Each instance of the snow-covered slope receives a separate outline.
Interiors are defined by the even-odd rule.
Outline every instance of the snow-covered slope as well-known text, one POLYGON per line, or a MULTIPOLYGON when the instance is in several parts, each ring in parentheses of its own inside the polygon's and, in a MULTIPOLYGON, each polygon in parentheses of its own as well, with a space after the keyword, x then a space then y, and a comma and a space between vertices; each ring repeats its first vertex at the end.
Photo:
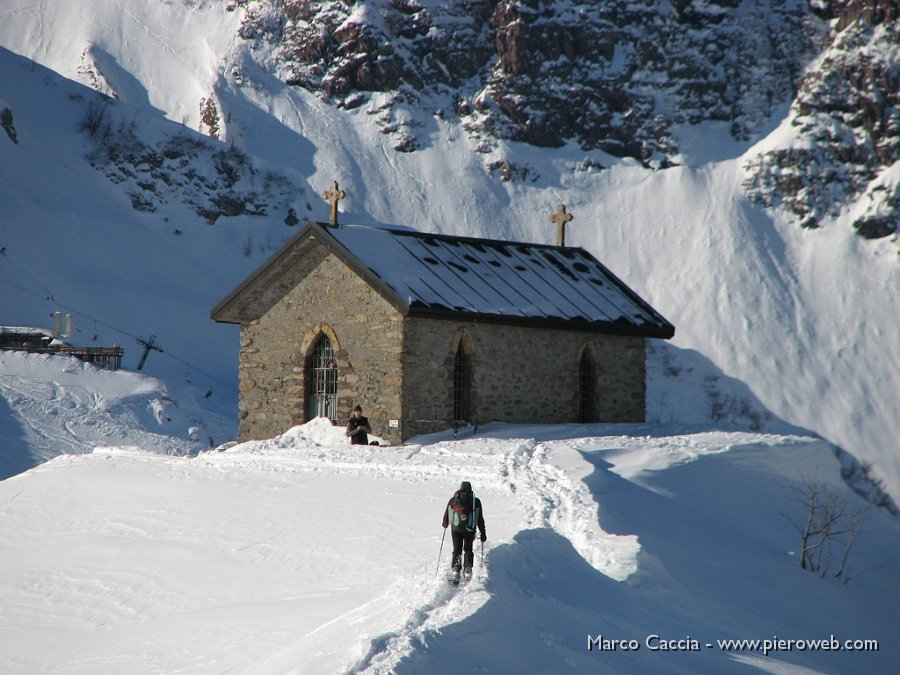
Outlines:
MULTIPOLYGON (((141 352, 134 338, 154 334, 166 351, 151 354, 146 371, 167 383, 215 393, 204 404, 232 416, 236 397, 237 331, 208 321, 208 309, 293 232, 287 217, 326 219, 326 205, 316 196, 336 178, 347 192, 342 222, 400 224, 425 230, 552 243, 554 236, 548 215, 562 202, 575 214, 567 240, 588 249, 677 326, 674 343, 658 347, 673 391, 684 381, 703 382, 709 404, 691 414, 705 421, 734 422, 763 431, 786 423, 816 432, 874 466, 895 496, 900 493, 899 427, 893 404, 900 389, 896 241, 864 241, 851 232, 849 211, 816 230, 803 230, 746 201, 741 185, 746 161, 769 149, 786 146, 791 127, 769 119, 773 136, 735 143, 724 122, 678 129, 681 166, 654 171, 636 162, 578 148, 541 149, 499 140, 486 151, 449 117, 412 108, 401 111, 422 142, 417 152, 398 153, 377 119, 388 94, 374 94, 360 107, 342 111, 275 78, 235 35, 244 3, 136 2, 49 3, 10 0, 0 11, 1 66, 0 107, 10 109, 16 138, 0 132, 0 284, 0 310, 4 323, 45 325, 51 311, 74 312, 82 336, 99 335, 99 344, 125 343, 131 368, 141 352), (164 159, 174 137, 199 142, 186 127, 200 127, 201 100, 215 93, 223 130, 198 159, 189 156, 181 174, 164 159), (99 110, 92 88, 117 95, 119 103, 107 103, 97 133, 78 132, 99 110), (490 168, 499 162, 520 179, 504 183, 490 168), (233 163, 217 163, 216 153, 239 152, 233 163), (210 202, 221 212, 242 214, 210 220, 210 202)), ((669 416, 670 410, 650 409, 651 417, 669 416)))
POLYGON ((398 447, 349 446, 339 430, 320 420, 275 438, 181 458, 107 446, 88 454, 62 456, 0 483, 0 666, 4 673, 68 672, 439 673, 479 672, 808 673, 893 672, 900 663, 893 632, 900 618, 898 521, 881 510, 871 511, 864 533, 852 548, 850 583, 800 570, 798 524, 805 514, 791 487, 807 476, 854 505, 860 502, 843 486, 831 447, 815 438, 656 425, 512 427, 493 424, 466 438, 431 437, 398 447), (444 505, 461 480, 470 480, 485 507, 488 541, 477 553, 474 582, 454 593, 444 581, 450 553, 439 523, 444 505), (719 643, 728 640, 836 640, 842 651, 800 646, 763 653, 764 645, 731 649, 719 643), (637 641, 632 650, 589 645, 590 639, 637 641), (864 640, 877 641, 878 651, 845 651, 845 645, 862 649, 864 640), (678 648, 660 652, 661 639, 678 648))
POLYGON ((0 480, 19 473, 61 454, 90 453, 95 447, 109 444, 139 448, 146 452, 181 455, 193 454, 227 440, 231 422, 203 410, 192 397, 190 389, 180 390, 183 397, 173 398, 163 383, 155 379, 124 371, 110 372, 72 358, 14 352, 0 351, 0 480))

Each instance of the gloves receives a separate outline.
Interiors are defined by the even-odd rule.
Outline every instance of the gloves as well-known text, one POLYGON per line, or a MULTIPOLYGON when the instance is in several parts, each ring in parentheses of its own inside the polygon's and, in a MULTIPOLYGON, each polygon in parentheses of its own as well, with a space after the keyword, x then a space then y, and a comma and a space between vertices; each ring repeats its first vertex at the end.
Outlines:
POLYGON ((487 538, 486 533, 481 533, 480 538, 480 540, 482 543, 486 541, 487 538))

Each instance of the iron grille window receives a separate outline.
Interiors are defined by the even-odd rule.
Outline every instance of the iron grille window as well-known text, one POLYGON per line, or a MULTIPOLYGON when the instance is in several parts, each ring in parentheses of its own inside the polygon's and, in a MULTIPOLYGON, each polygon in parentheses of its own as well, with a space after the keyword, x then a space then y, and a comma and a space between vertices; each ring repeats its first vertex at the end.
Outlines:
POLYGON ((453 410, 454 420, 467 420, 469 416, 469 405, 470 369, 467 356, 460 341, 455 355, 453 377, 453 410))
POLYGON ((316 342, 310 356, 307 375, 309 384, 308 388, 307 411, 309 420, 323 416, 329 418, 332 422, 336 422, 337 394, 337 378, 338 372, 333 348, 329 339, 325 335, 321 335, 316 342))
POLYGON ((583 352, 579 362, 578 397, 579 404, 578 411, 578 422, 583 423, 594 422, 594 366, 587 352, 583 352))

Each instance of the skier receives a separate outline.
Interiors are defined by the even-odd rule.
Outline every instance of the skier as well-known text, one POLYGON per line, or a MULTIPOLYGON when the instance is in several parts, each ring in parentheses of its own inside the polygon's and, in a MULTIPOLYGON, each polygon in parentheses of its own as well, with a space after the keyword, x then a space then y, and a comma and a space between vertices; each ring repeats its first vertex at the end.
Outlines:
POLYGON ((351 444, 368 445, 368 440, 367 433, 371 433, 372 429, 367 418, 362 415, 362 408, 357 404, 353 410, 353 414, 349 420, 347 425, 346 434, 351 440, 351 444))
POLYGON ((458 489, 450 499, 444 511, 442 525, 446 529, 450 524, 453 546, 451 564, 453 575, 449 581, 455 585, 459 583, 461 567, 465 581, 471 580, 474 559, 473 544, 477 528, 480 533, 480 539, 483 543, 487 538, 481 502, 479 498, 474 497, 470 481, 463 481, 458 489), (464 559, 461 566, 460 556, 464 553, 464 559))

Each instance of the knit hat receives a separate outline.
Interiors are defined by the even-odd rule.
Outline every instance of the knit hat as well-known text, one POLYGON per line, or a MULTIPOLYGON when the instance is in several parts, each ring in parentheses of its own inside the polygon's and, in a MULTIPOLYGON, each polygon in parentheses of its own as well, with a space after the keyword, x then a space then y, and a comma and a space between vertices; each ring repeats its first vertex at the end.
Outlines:
POLYGON ((360 405, 356 405, 353 410, 354 412, 358 411, 362 412, 362 409, 360 405))
POLYGON ((463 481, 460 486, 459 491, 462 492, 472 492, 472 487, 470 482, 468 481, 463 481))

